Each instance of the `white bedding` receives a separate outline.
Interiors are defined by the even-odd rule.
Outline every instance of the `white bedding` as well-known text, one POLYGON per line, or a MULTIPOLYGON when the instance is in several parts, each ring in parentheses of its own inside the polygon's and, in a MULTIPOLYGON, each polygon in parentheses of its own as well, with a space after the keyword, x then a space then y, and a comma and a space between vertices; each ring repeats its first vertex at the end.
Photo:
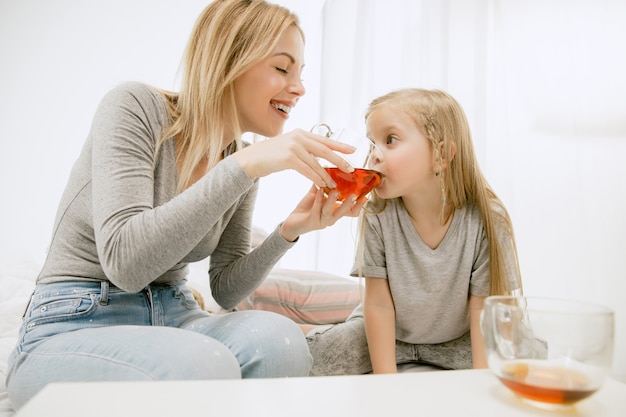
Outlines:
POLYGON ((6 273, 0 274, 0 417, 6 417, 13 416, 14 412, 10 405, 6 390, 5 382, 7 366, 7 359, 16 342, 21 321, 22 316, 34 287, 34 279, 36 273, 29 269, 16 273, 6 273))

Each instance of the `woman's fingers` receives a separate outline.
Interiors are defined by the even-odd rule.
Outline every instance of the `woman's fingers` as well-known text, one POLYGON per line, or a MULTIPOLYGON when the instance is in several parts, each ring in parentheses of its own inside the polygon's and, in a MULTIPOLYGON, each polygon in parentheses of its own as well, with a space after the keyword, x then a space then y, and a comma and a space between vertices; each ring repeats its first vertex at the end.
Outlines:
POLYGON ((333 189, 324 200, 320 213, 320 222, 322 227, 326 227, 332 225, 344 216, 353 217, 357 217, 365 204, 369 200, 364 196, 358 199, 356 195, 350 195, 342 202, 338 200, 339 193, 333 189))
POLYGON ((333 165, 345 172, 350 172, 354 171, 354 167, 340 155, 336 153, 351 154, 356 150, 353 146, 328 138, 307 132, 305 132, 310 140, 311 139, 309 152, 316 157, 324 159, 333 165))
POLYGON ((350 196, 343 202, 338 201, 339 193, 335 190, 325 195, 323 191, 314 185, 282 224, 281 229, 282 236, 288 240, 293 241, 299 235, 315 230, 320 230, 333 225, 341 218, 345 216, 357 217, 363 206, 367 201, 367 197, 362 197, 358 199, 354 196, 350 196))
POLYGON ((363 196, 356 200, 356 202, 350 207, 348 216, 354 217, 358 216, 361 210, 367 202, 368 200, 367 196, 363 196))
POLYGON ((320 188, 328 187, 333 188, 336 186, 333 179, 310 150, 310 147, 298 147, 295 151, 297 159, 298 166, 293 168, 314 182, 315 185, 320 188))
POLYGON ((322 220, 327 219, 327 220, 332 219, 337 219, 342 216, 337 216, 337 207, 340 207, 341 205, 337 200, 339 194, 336 190, 332 190, 324 200, 323 204, 320 210, 320 217, 322 220))
POLYGON ((354 152, 354 148, 349 145, 344 144, 301 130, 296 130, 287 134, 267 140, 272 141, 279 146, 280 150, 276 150, 277 154, 282 151, 287 151, 285 164, 287 169, 294 169, 312 181, 319 188, 325 187, 334 188, 336 185, 333 179, 320 163, 319 159, 323 159, 332 164, 339 166, 343 171, 351 172, 355 169, 349 163, 334 151, 336 150, 345 153, 349 153, 354 152))
POLYGON ((272 173, 288 169, 294 169, 312 181, 316 186, 334 188, 335 184, 332 178, 320 163, 319 159, 323 159, 336 166, 346 172, 351 172, 355 169, 339 153, 351 153, 355 151, 352 146, 299 129, 273 138, 258 142, 239 151, 233 155, 248 175, 252 178, 262 177, 272 173))
POLYGON ((354 172, 354 167, 337 152, 346 153, 351 153, 355 151, 355 147, 307 132, 301 132, 304 136, 302 146, 294 149, 298 157, 304 164, 300 169, 295 168, 312 181, 319 187, 335 188, 336 184, 333 179, 320 163, 319 159, 325 160, 345 172, 354 172), (321 182, 310 175, 311 170, 320 177, 321 182))

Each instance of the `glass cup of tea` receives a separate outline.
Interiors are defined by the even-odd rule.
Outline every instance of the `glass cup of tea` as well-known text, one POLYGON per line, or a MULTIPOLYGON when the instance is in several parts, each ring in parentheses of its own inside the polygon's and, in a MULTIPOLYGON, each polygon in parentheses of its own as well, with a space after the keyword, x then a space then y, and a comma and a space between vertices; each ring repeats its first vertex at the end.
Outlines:
POLYGON ((614 313, 610 309, 596 304, 552 298, 512 296, 491 296, 486 298, 481 315, 481 327, 488 364, 490 369, 503 384, 526 402, 542 408, 555 409, 567 408, 592 395, 602 386, 611 368, 614 343, 614 313))
MULTIPOLYGON (((336 167, 323 167, 333 179, 337 185, 335 189, 339 192, 338 201, 343 202, 349 195, 353 195, 359 198, 366 195, 379 185, 382 179, 382 174, 375 170, 357 167, 358 165, 351 162, 351 165, 355 167, 354 171, 350 173, 345 172, 336 167)), ((344 141, 347 130, 342 130, 335 132, 326 123, 319 123, 312 128, 311 132, 339 141, 344 141)), ((324 192, 328 195, 332 190, 328 187, 323 187, 324 192)))

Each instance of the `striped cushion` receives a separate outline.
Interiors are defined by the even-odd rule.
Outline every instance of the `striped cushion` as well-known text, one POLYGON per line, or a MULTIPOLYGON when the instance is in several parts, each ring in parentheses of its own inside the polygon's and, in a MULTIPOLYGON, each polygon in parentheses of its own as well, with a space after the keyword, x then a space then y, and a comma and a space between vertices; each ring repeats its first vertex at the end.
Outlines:
POLYGON ((277 269, 272 271, 259 288, 237 306, 237 310, 248 310, 253 309, 271 311, 281 314, 299 323, 314 324, 327 324, 343 322, 361 301, 361 289, 359 283, 353 279, 322 272, 284 269, 277 269))

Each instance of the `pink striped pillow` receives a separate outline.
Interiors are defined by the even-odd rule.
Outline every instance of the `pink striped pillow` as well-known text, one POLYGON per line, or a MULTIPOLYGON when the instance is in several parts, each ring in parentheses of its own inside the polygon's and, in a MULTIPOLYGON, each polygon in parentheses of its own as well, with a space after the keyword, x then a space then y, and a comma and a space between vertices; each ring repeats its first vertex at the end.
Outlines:
POLYGON ((314 324, 329 324, 343 322, 361 301, 361 289, 359 283, 355 280, 323 272, 281 269, 277 269, 272 271, 263 283, 249 296, 237 306, 237 310, 249 310, 253 309, 271 311, 281 314, 299 323, 314 324))

